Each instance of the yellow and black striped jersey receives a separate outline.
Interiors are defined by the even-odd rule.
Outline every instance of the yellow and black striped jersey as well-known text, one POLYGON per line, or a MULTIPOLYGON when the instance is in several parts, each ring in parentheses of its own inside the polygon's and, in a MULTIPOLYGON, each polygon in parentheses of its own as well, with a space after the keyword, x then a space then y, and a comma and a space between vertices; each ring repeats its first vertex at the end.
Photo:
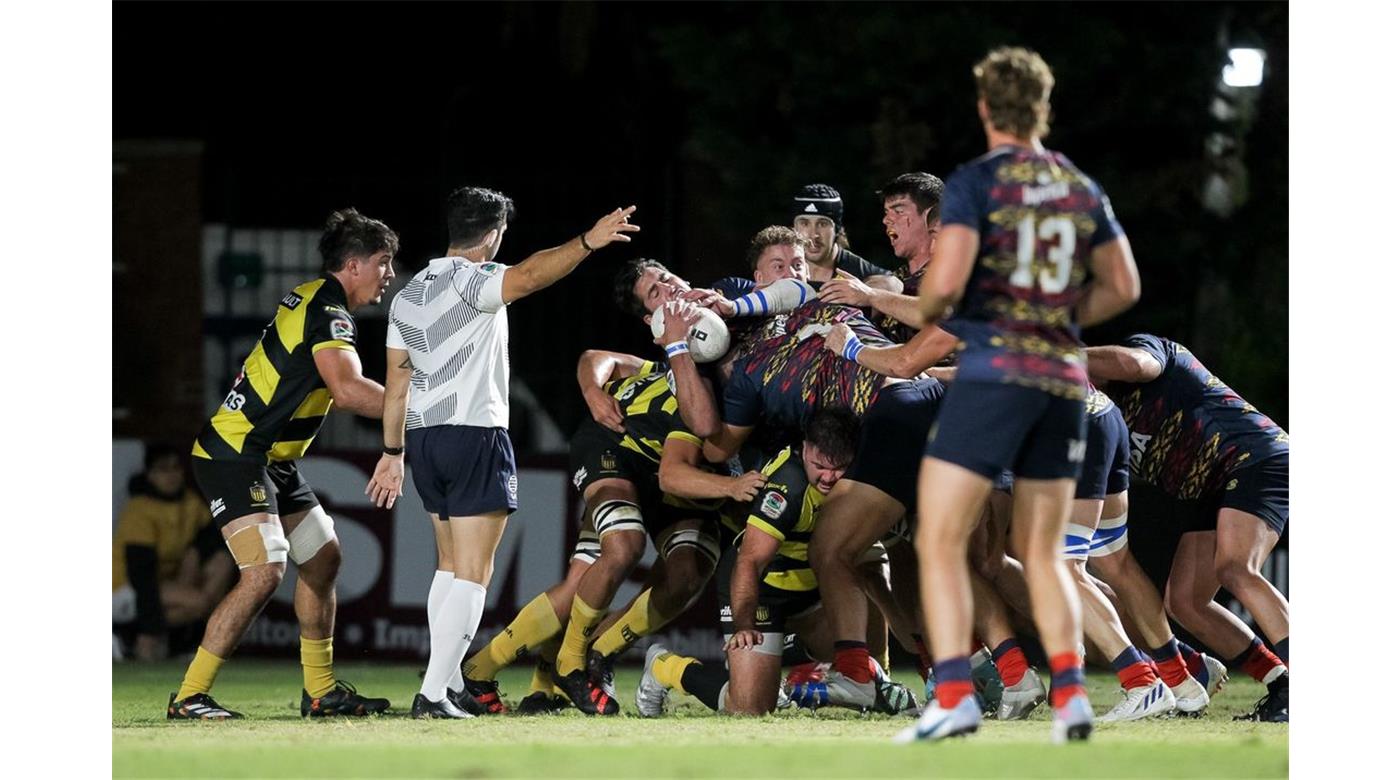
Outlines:
POLYGON ((625 431, 621 445, 659 464, 665 443, 668 439, 677 438, 702 446, 701 440, 687 429, 681 417, 669 374, 664 365, 647 361, 639 374, 610 382, 603 389, 618 401, 625 431))
POLYGON ((772 587, 790 591, 809 591, 817 589, 817 581, 808 561, 808 547, 825 495, 809 484, 800 456, 790 446, 781 451, 763 467, 762 472, 768 479, 753 501, 747 521, 746 532, 758 531, 769 535, 781 542, 777 554, 764 570, 763 582, 772 587))
POLYGON ((357 328, 349 312, 344 289, 335 277, 326 275, 298 286, 283 298, 274 317, 246 359, 230 393, 198 434, 192 453, 197 457, 214 460, 286 461, 301 457, 308 449, 332 404, 331 396, 316 367, 313 354, 325 349, 354 350, 357 328))

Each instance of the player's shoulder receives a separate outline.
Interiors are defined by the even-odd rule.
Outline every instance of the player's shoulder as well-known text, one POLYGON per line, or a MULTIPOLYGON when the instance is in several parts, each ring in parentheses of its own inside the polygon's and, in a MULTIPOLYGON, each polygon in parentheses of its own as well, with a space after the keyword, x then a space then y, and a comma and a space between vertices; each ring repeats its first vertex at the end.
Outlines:
POLYGON ((807 481, 805 471, 802 466, 800 450, 793 446, 788 446, 779 451, 765 463, 762 472, 767 476, 769 484, 780 485, 790 490, 795 489, 805 488, 807 481))

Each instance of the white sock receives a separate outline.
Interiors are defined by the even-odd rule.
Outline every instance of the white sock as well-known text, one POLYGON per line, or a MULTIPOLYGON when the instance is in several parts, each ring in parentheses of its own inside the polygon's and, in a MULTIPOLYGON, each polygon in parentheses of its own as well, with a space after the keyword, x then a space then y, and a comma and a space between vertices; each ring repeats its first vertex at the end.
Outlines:
POLYGON ((465 580, 454 579, 430 629, 431 643, 431 655, 420 692, 431 701, 438 702, 445 698, 448 685, 455 673, 460 676, 460 665, 478 627, 483 612, 486 590, 482 585, 465 580))
MULTIPOLYGON (((431 584, 427 605, 427 611, 430 630, 430 636, 432 636, 438 613, 447 596, 454 578, 453 571, 436 570, 431 584)), ((453 690, 460 691, 464 688, 460 667, 448 682, 448 687, 453 690)))

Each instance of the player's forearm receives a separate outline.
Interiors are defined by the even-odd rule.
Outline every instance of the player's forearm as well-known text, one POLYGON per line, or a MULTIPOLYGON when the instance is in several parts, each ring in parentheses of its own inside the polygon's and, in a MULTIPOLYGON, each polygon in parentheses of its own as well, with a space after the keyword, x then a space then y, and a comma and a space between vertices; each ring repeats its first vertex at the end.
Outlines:
POLYGON ((796 279, 781 279, 765 287, 730 301, 736 308, 736 316, 765 316, 789 312, 801 305, 816 298, 816 293, 809 285, 796 279))
POLYGON ((736 562, 731 578, 730 589, 730 605, 734 631, 754 630, 756 626, 759 581, 766 563, 746 558, 741 555, 736 562))
POLYGON ((660 487, 663 492, 679 498, 694 499, 703 499, 724 498, 729 496, 734 484, 734 478, 715 474, 683 462, 662 463, 658 478, 660 487))
POLYGON ((920 312, 918 298, 899 292, 895 292, 872 288, 870 299, 872 307, 877 311, 893 318, 901 323, 914 328, 919 328, 923 326, 924 320, 920 312))
POLYGON ((902 294, 903 290, 903 284, 898 278, 891 274, 879 274, 867 277, 862 281, 875 292, 886 292, 896 294, 902 294))
POLYGON ((335 405, 344 410, 373 419, 379 419, 383 416, 384 398, 384 387, 378 383, 362 376, 341 380, 331 391, 335 405))
POLYGON ((582 242, 576 237, 562 245, 534 253, 512 269, 521 279, 519 294, 511 300, 517 300, 551 285, 570 273, 591 253, 583 247, 582 242))
POLYGON ((394 392, 386 390, 383 408, 383 443, 386 448, 400 448, 404 446, 408 390, 406 386, 402 391, 394 392))
POLYGON ((1090 327, 1106 321, 1131 308, 1138 299, 1137 291, 1119 289, 1109 285, 1106 280, 1096 279, 1082 298, 1076 308, 1076 321, 1082 327, 1090 327))
POLYGON ((908 357, 911 351, 907 345, 865 346, 858 351, 855 357, 857 363, 882 375, 907 379, 913 378, 921 373, 923 368, 915 365, 908 357))
POLYGON ((1119 346, 1099 346, 1086 349, 1086 369, 1091 381, 1100 384, 1115 381, 1139 382, 1148 380, 1143 375, 1143 367, 1132 349, 1119 346))
POLYGON ((676 385, 676 398, 680 415, 687 428, 699 438, 706 439, 714 435, 720 430, 721 422, 716 402, 707 382, 700 375, 697 367, 689 353, 681 353, 671 357, 670 366, 676 385))

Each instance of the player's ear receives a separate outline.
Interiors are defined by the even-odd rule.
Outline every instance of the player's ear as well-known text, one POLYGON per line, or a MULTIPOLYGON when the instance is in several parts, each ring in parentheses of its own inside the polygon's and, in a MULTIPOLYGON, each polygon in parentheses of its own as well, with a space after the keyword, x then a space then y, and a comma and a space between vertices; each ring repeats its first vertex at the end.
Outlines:
POLYGON ((647 314, 643 316, 644 325, 645 324, 650 327, 652 319, 652 314, 647 314))
POLYGON ((984 98, 979 97, 977 101, 977 108, 979 119, 984 123, 989 122, 989 111, 986 102, 984 98))

